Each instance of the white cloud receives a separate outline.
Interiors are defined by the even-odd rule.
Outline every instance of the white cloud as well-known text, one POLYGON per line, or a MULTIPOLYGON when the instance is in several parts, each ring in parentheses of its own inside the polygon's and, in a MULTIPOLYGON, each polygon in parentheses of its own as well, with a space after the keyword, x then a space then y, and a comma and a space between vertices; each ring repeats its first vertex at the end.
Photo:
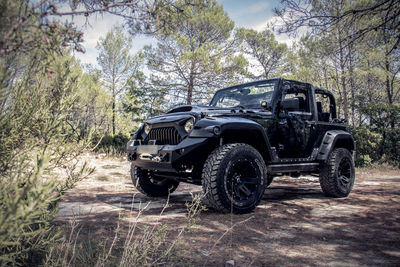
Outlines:
POLYGON ((261 31, 267 28, 271 29, 271 25, 272 25, 280 23, 281 19, 279 17, 275 16, 268 18, 262 21, 250 26, 250 28, 251 28, 257 31, 261 31))
POLYGON ((77 28, 83 32, 83 42, 82 44, 85 50, 85 53, 76 52, 75 55, 83 64, 91 64, 96 65, 96 61, 97 53, 96 46, 98 41, 101 37, 105 37, 106 33, 115 25, 120 24, 123 22, 121 18, 114 15, 108 14, 95 14, 89 17, 81 16, 75 16, 72 18, 68 18, 67 21, 71 21, 75 24, 77 28))
POLYGON ((283 26, 283 22, 281 18, 277 16, 273 16, 273 17, 268 18, 249 27, 257 31, 262 31, 266 29, 268 29, 271 31, 275 33, 275 37, 278 42, 288 44, 286 45, 290 46, 296 41, 300 40, 301 36, 305 34, 308 31, 304 28, 301 28, 298 32, 296 36, 297 37, 292 37, 285 33, 279 34, 278 33, 276 29, 282 26, 283 26))
MULTIPOLYGON (((105 14, 101 15, 97 14, 87 18, 83 16, 76 16, 71 20, 77 27, 80 30, 84 32, 83 38, 83 42, 82 44, 85 49, 85 53, 76 52, 75 55, 83 64, 91 64, 95 66, 97 65, 97 56, 98 52, 96 46, 100 38, 106 36, 107 32, 111 30, 115 25, 123 25, 123 18, 110 14, 105 14)), ((150 37, 140 35, 133 38, 133 46, 131 52, 132 54, 136 53, 146 45, 154 43, 154 39, 150 37)))

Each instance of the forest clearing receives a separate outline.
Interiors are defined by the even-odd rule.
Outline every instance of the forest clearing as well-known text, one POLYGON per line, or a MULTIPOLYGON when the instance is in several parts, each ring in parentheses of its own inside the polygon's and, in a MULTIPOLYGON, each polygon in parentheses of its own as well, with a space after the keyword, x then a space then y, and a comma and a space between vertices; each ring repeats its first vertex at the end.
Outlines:
POLYGON ((0 266, 261 266, 265 265, 396 266, 400 261, 400 198, 400 0, 251 0, 175 0, 0 0, 0 266), (214 206, 227 213, 229 197, 249 202, 245 215, 236 215, 233 208, 226 214, 207 209, 202 200, 201 187, 182 183, 169 199, 148 197, 138 192, 131 181, 127 157, 136 162, 135 173, 142 193, 147 181, 163 187, 164 196, 177 184, 176 173, 196 184, 207 184, 214 206), (202 146, 212 156, 207 159, 189 147, 177 147, 174 151, 179 167, 160 171, 152 167, 153 162, 167 165, 172 156, 161 151, 187 142, 199 130, 198 140, 211 133, 213 146, 202 146), (340 198, 325 198, 316 176, 293 178, 277 177, 263 195, 264 187, 276 174, 298 175, 302 173, 321 175, 324 192, 340 198), (222 135, 229 124, 251 131, 248 124, 260 130, 252 135, 230 131, 230 135, 222 135), (214 93, 223 88, 231 90, 217 98, 226 106, 211 105, 214 93), (238 88, 233 85, 254 83, 261 88, 238 88), (196 163, 178 162, 185 152, 196 163), (223 170, 228 170, 231 188, 221 176, 223 170), (215 123, 212 128, 201 127, 202 119, 215 123), (229 171, 224 159, 237 158, 229 171), (217 187, 228 192, 240 191, 220 197, 217 187), (245 93, 248 97, 247 106, 239 101, 245 93), (324 137, 311 134, 324 128, 324 137), (349 190, 339 192, 336 181, 349 190), (227 114, 236 119, 234 124, 226 121, 227 114), (286 165, 288 161, 297 162, 293 169, 286 165), (353 185, 355 168, 355 189, 346 197, 353 185), (264 137, 264 143, 258 142, 258 136, 264 137), (267 87, 263 82, 275 80, 267 87), (336 139, 345 134, 347 139, 336 139), (208 105, 209 113, 202 111, 208 105))
MULTIPOLYGON (((240 215, 222 214, 212 210, 202 211, 192 227, 179 236, 179 232, 187 223, 187 203, 191 203, 193 194, 201 194, 201 187, 182 183, 169 199, 150 198, 138 192, 132 184, 129 173, 130 167, 125 158, 111 158, 100 155, 87 154, 84 159, 97 169, 86 179, 78 183, 76 187, 67 192, 60 204, 60 210, 56 220, 57 224, 70 231, 70 221, 76 221, 80 230, 77 238, 86 242, 90 237, 93 242, 111 243, 114 237, 117 224, 120 223, 120 244, 115 246, 116 251, 121 247, 130 224, 137 222, 138 229, 155 225, 163 225, 168 229, 166 246, 177 240, 170 257, 171 265, 184 266, 224 266, 227 261, 233 260, 236 266, 266 266, 277 265, 294 266, 303 265, 356 266, 365 265, 396 266, 400 260, 400 171, 393 169, 384 170, 368 169, 357 169, 354 190, 347 199, 334 199, 325 197, 321 191, 317 177, 306 177, 294 178, 286 177, 276 178, 266 191, 260 205, 250 214, 240 215), (144 208, 139 217, 137 212, 144 208)), ((134 237, 141 239, 141 229, 134 237)))

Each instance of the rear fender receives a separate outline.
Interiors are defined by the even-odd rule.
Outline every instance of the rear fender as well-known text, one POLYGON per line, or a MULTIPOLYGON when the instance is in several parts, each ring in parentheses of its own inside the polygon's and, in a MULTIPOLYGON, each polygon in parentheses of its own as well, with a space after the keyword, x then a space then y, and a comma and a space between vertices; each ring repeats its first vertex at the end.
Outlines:
POLYGON ((327 160, 331 152, 336 148, 345 148, 349 150, 352 154, 353 156, 353 161, 355 156, 356 144, 352 135, 348 132, 340 130, 332 130, 326 132, 322 140, 317 157, 316 159, 319 160, 323 161, 327 160))

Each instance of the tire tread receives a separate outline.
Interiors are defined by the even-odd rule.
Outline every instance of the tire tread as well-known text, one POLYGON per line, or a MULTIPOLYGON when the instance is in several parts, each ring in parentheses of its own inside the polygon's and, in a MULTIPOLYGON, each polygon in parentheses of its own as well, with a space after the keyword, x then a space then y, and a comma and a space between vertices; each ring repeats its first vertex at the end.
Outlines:
MULTIPOLYGON (((338 198, 347 196, 349 192, 345 194, 338 189, 337 185, 336 170, 336 166, 338 158, 344 155, 345 156, 351 157, 350 153, 347 149, 343 148, 337 148, 332 151, 327 160, 323 165, 321 169, 319 180, 322 189, 325 195, 338 198)), ((354 164, 352 161, 352 165, 354 169, 354 164)))
MULTIPOLYGON (((212 152, 207 159, 203 167, 202 178, 202 184, 204 195, 204 200, 207 205, 217 210, 226 213, 232 212, 232 208, 228 208, 224 205, 218 192, 217 178, 220 167, 224 159, 231 150, 241 146, 245 148, 252 147, 246 144, 242 143, 234 143, 230 144, 226 144, 219 147, 212 152)), ((254 207, 250 209, 236 210, 233 211, 235 213, 245 213, 249 212, 254 209, 254 207)), ((261 199, 260 198, 256 204, 257 206, 261 199)))
POLYGON ((142 169, 138 167, 133 164, 131 164, 131 169, 130 171, 133 184, 139 192, 146 195, 150 197, 163 197, 167 196, 176 190, 179 184, 180 183, 176 181, 172 181, 172 180, 168 182, 166 187, 157 187, 156 185, 152 185, 146 184, 146 183, 143 179, 148 179, 148 177, 144 177, 145 174, 144 174, 142 169))

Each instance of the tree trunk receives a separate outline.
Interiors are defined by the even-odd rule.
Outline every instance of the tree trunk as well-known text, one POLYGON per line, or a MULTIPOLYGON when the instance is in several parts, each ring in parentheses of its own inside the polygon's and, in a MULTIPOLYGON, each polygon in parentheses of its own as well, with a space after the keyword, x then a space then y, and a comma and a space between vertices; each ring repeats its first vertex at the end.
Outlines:
POLYGON ((338 38, 339 44, 339 53, 340 59, 339 57, 340 63, 341 76, 341 80, 343 95, 343 105, 344 117, 347 122, 348 120, 348 104, 347 91, 345 73, 345 64, 343 47, 342 40, 339 33, 339 40, 338 38))
POLYGON ((190 67, 189 81, 188 88, 187 103, 189 106, 192 102, 193 93, 194 87, 194 76, 193 71, 194 73, 194 63, 192 60, 191 69, 190 67))
POLYGON ((352 58, 353 60, 351 47, 350 45, 349 52, 349 79, 350 83, 351 99, 351 107, 352 115, 351 113, 352 121, 352 125, 354 128, 355 124, 355 101, 355 97, 354 78, 354 74, 353 67, 354 69, 352 58))
POLYGON ((112 88, 112 93, 113 97, 112 102, 113 100, 112 105, 112 134, 114 137, 115 133, 115 127, 116 129, 115 125, 116 109, 116 95, 115 88, 115 84, 113 81, 112 88))
MULTIPOLYGON (((390 65, 387 53, 385 56, 385 62, 386 80, 386 85, 387 99, 390 106, 392 106, 393 102, 393 92, 391 86, 389 74, 390 72, 390 65)), ((395 128, 395 122, 394 115, 392 112, 390 115, 390 126, 392 129, 395 128)))
POLYGON ((191 77, 190 79, 188 88, 187 103, 189 106, 192 102, 193 88, 194 87, 193 84, 193 80, 191 77))
POLYGON ((390 69, 390 64, 387 56, 385 56, 385 62, 386 80, 386 85, 387 99, 389 104, 393 104, 393 100, 391 88, 390 83, 390 79, 389 75, 390 69))
POLYGON ((327 68, 325 64, 323 70, 324 68, 324 79, 325 89, 328 90, 328 81, 327 68))

